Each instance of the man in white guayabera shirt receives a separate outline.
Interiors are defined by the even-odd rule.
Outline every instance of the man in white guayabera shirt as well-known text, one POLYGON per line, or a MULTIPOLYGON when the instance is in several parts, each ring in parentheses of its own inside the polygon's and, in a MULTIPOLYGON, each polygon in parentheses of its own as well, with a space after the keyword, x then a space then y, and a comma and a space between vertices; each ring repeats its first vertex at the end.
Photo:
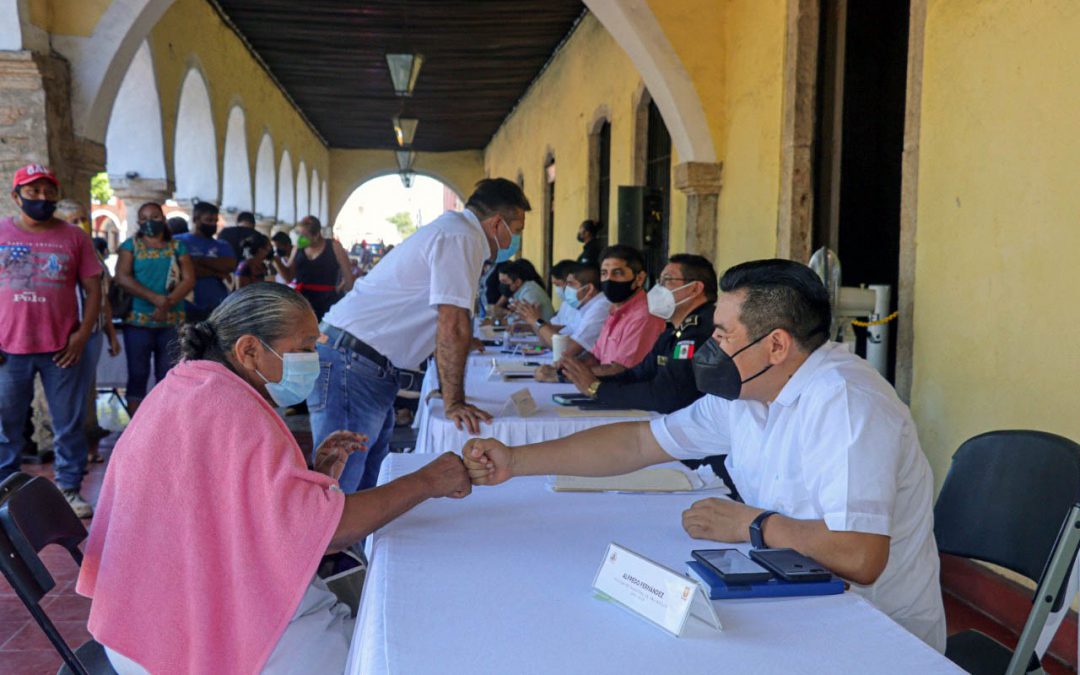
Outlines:
POLYGON ((726 454, 726 466, 745 503, 712 498, 696 501, 683 515, 682 527, 694 538, 728 542, 751 541, 756 547, 792 548, 818 561, 852 583, 852 588, 932 647, 944 652, 946 634, 932 515, 933 480, 909 411, 878 372, 839 344, 826 341, 831 315, 827 292, 808 267, 785 259, 743 263, 728 270, 721 280, 713 336, 694 356, 695 382, 705 396, 686 408, 649 422, 631 422, 593 428, 558 440, 511 448, 491 439, 471 439, 462 452, 475 485, 493 485, 519 475, 565 474, 590 476, 617 475, 671 460, 726 454))
POLYGON ((325 314, 320 327, 325 338, 318 346, 321 373, 309 401, 314 448, 338 428, 358 432, 368 436, 369 451, 351 456, 338 482, 347 494, 375 486, 382 461, 387 454, 395 420, 393 403, 398 390, 398 369, 417 369, 434 351, 446 417, 475 434, 492 416, 467 402, 464 381, 465 366, 473 335, 472 314, 484 260, 507 261, 518 251, 529 203, 519 186, 504 178, 481 179, 461 212, 449 211, 417 230, 385 257, 325 314))

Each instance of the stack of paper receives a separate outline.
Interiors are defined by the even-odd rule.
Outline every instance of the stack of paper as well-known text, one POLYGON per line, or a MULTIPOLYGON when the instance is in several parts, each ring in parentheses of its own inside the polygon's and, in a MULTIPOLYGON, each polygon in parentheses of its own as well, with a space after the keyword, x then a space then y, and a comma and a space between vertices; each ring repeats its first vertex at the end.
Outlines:
POLYGON ((698 475, 671 468, 649 468, 618 476, 601 477, 555 476, 552 489, 558 492, 602 492, 606 491, 625 492, 687 492, 703 488, 706 484, 698 475))

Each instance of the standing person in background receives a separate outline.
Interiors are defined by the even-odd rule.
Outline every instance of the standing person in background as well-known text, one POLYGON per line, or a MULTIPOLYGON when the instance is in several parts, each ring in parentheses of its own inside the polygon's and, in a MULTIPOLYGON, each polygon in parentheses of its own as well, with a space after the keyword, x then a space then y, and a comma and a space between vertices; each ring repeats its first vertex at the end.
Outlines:
POLYGON ((370 439, 368 452, 351 456, 339 480, 345 493, 374 487, 395 423, 394 401, 398 391, 398 368, 416 369, 434 350, 446 418, 476 434, 491 415, 467 402, 463 375, 474 332, 471 317, 484 260, 507 261, 518 249, 529 203, 521 189, 509 179, 481 179, 462 212, 449 211, 405 239, 393 256, 384 257, 352 290, 327 313, 321 327, 326 339, 317 344, 321 369, 313 394, 308 398, 315 447, 337 428, 362 433, 370 439))
POLYGON ((172 346, 177 341, 179 327, 186 319, 184 298, 196 284, 195 266, 181 237, 171 237, 160 205, 152 202, 141 205, 138 212, 138 229, 136 235, 121 243, 116 270, 116 283, 132 295, 131 311, 124 318, 124 339, 126 348, 128 379, 126 391, 129 411, 133 416, 146 394, 152 356, 156 381, 161 382, 172 365, 172 346), (178 267, 179 279, 174 278, 178 267))
POLYGON ((271 239, 273 246, 273 257, 274 281, 281 284, 288 285, 292 284, 283 274, 288 265, 288 261, 292 254, 294 246, 288 234, 282 230, 272 235, 271 239))
POLYGON ((239 244, 243 259, 237 267, 236 274, 239 288, 258 282, 263 282, 273 278, 272 262, 270 258, 273 250, 270 239, 257 231, 252 230, 239 244))
POLYGON ((217 229, 219 210, 216 205, 206 202, 200 202, 194 205, 192 216, 192 225, 196 231, 177 236, 178 240, 184 243, 194 264, 195 284, 194 302, 188 302, 185 307, 186 321, 193 322, 205 319, 222 302, 229 292, 226 285, 237 265, 235 253, 228 243, 214 239, 217 229))
POLYGON ((217 235, 217 240, 227 242, 232 248, 237 259, 242 259, 242 242, 253 233, 256 232, 255 227, 255 218, 253 214, 245 211, 238 214, 236 219, 237 225, 223 228, 217 235))
POLYGON ((577 240, 583 244, 583 250, 577 259, 577 263, 595 266, 599 265, 603 244, 598 238, 599 233, 602 225, 597 221, 587 219, 581 223, 577 236, 577 240))
POLYGON ((83 430, 87 381, 84 370, 78 367, 100 315, 102 270, 89 236, 83 230, 54 217, 60 186, 54 174, 41 165, 31 164, 17 170, 13 178, 11 198, 21 211, 19 216, 0 220, 0 481, 19 470, 25 441, 24 432, 35 376, 40 374, 53 424, 55 456, 55 481, 79 518, 91 518, 94 509, 79 493, 89 450, 83 430), (86 294, 81 314, 77 306, 76 284, 81 284, 86 294))
POLYGON ((189 232, 188 220, 180 216, 174 216, 167 219, 167 223, 169 231, 173 235, 185 234, 189 232))
MULTIPOLYGON (((101 266, 100 282, 102 287, 100 313, 91 336, 87 343, 85 354, 81 364, 87 379, 86 407, 83 429, 88 441, 94 443, 108 435, 108 431, 101 428, 98 422, 96 403, 96 369, 102 353, 102 340, 107 337, 110 357, 120 353, 120 345, 112 320, 112 312, 108 297, 110 278, 104 258, 107 254, 107 244, 104 253, 98 248, 97 239, 93 240, 95 253, 101 266)), ((58 204, 56 214, 59 218, 79 227, 85 231, 89 231, 89 220, 85 206, 74 199, 63 199, 58 204)), ((93 447, 88 454, 88 461, 98 463, 103 460, 93 447)), ((85 302, 85 290, 79 285, 79 303, 85 302)))
POLYGON ((281 275, 296 283, 295 287, 311 304, 320 321, 333 304, 352 289, 354 283, 347 254, 339 241, 323 238, 321 223, 315 216, 309 215, 302 219, 298 226, 301 236, 281 275))

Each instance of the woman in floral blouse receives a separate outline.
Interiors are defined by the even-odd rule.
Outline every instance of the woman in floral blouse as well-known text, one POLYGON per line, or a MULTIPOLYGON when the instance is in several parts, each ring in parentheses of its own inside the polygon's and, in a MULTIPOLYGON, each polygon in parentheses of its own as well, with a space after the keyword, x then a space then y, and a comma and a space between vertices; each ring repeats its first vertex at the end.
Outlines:
POLYGON ((177 329, 185 320, 183 300, 195 285, 194 266, 183 242, 172 239, 161 205, 150 202, 142 205, 138 211, 138 230, 135 236, 124 241, 120 247, 115 282, 132 296, 131 308, 125 316, 123 329, 128 373, 127 394, 129 412, 133 415, 146 394, 152 355, 156 381, 162 381, 173 362, 172 348, 177 339, 177 329))

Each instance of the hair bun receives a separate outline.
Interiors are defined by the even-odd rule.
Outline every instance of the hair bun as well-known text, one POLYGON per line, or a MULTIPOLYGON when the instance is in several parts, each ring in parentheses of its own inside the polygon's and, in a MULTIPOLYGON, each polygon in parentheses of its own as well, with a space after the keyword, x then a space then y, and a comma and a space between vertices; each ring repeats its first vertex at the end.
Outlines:
POLYGON ((216 346, 217 334, 213 325, 206 321, 200 321, 194 324, 187 324, 181 328, 179 339, 181 357, 185 360, 197 360, 205 358, 208 352, 216 346))

